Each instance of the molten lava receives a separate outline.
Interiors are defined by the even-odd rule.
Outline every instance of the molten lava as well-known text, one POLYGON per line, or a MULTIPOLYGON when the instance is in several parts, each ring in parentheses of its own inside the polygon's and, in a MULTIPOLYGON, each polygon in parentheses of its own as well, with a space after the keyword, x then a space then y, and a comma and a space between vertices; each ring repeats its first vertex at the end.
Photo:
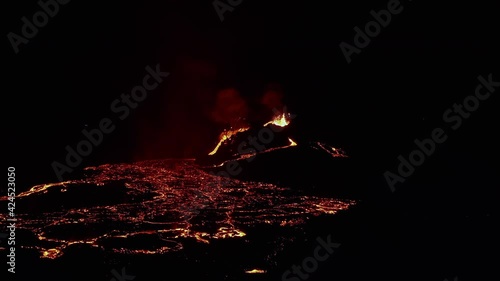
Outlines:
POLYGON ((224 141, 228 140, 233 136, 238 133, 246 131, 250 128, 249 127, 245 127, 235 130, 231 130, 225 131, 220 135, 218 144, 217 145, 214 149, 214 150, 209 153, 208 155, 214 155, 217 151, 224 141))
POLYGON ((290 122, 286 117, 286 114, 284 113, 281 114, 276 116, 275 115, 274 119, 268 122, 263 125, 264 127, 271 124, 281 127, 283 127, 287 126, 290 122))
POLYGON ((259 274, 266 273, 266 270, 258 269, 254 269, 250 270, 246 270, 245 273, 250 274, 259 274))
MULTIPOLYGON (((249 127, 244 127, 239 129, 233 130, 228 130, 221 133, 219 137, 219 141, 215 148, 207 155, 212 155, 216 154, 219 148, 226 140, 230 140, 232 136, 236 135, 237 133, 244 132, 250 129, 249 127)), ((281 127, 284 127, 290 124, 290 121, 288 117, 287 119, 288 114, 284 112, 281 114, 277 115, 270 121, 264 124, 263 127, 265 127, 270 124, 281 127)), ((290 141, 290 146, 295 146, 298 144, 293 141, 294 140, 289 139, 290 141)))
MULTIPOLYGON (((265 226, 264 231, 271 227, 276 230, 284 228, 295 229, 313 217, 336 214, 357 204, 352 200, 304 195, 289 188, 261 182, 248 182, 227 178, 224 186, 220 182, 220 177, 206 173, 195 164, 193 159, 174 160, 170 159, 124 164, 108 164, 84 169, 85 177, 63 182, 37 185, 19 195, 17 199, 20 207, 16 209, 16 231, 26 236, 16 247, 44 259, 54 260, 81 249, 95 248, 113 255, 161 255, 182 251, 187 244, 192 250, 192 240, 200 245, 231 240, 255 239, 252 233, 256 227, 265 226)), ((258 274, 266 270, 249 266, 246 274, 258 274)), ((7 205, 8 196, 0 196, 0 205, 7 205)), ((7 221, 7 213, 0 211, 0 221, 7 221)), ((5 251, 7 246, 0 245, 0 252, 5 251)))

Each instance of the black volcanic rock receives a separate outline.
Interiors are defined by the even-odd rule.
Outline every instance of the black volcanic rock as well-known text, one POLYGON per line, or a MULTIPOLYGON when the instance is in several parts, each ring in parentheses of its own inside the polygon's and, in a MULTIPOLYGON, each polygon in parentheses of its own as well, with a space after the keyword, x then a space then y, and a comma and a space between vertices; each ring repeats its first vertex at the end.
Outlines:
POLYGON ((281 127, 270 124, 266 126, 251 128, 246 131, 237 133, 227 140, 223 142, 214 155, 200 155, 196 160, 197 164, 204 166, 208 166, 219 165, 224 162, 230 160, 235 160, 239 158, 248 156, 257 153, 264 152, 271 149, 287 146, 290 144, 289 138, 291 134, 291 130, 289 126, 285 127, 281 127), (255 146, 254 143, 258 143, 255 146))
POLYGON ((295 143, 295 138, 291 135, 292 129, 288 126, 283 128, 272 125, 240 132, 224 142, 219 148, 215 155, 205 155, 198 158, 196 163, 206 170, 220 176, 250 181, 259 181, 282 185, 313 192, 353 198, 358 198, 364 194, 362 183, 357 182, 359 178, 354 162, 343 150, 321 142, 300 140, 295 143), (270 142, 266 144, 260 142, 271 132, 270 142), (251 138, 258 141, 257 145, 250 145, 251 138), (240 153, 251 151, 254 153, 240 153))

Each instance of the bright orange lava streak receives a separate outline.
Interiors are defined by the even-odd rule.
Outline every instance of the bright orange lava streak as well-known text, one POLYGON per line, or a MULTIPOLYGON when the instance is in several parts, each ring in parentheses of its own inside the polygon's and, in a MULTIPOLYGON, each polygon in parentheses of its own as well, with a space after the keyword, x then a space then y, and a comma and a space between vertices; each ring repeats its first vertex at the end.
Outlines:
POLYGON ((263 125, 264 127, 270 124, 277 125, 275 126, 283 127, 287 126, 290 122, 290 121, 286 119, 285 114, 286 113, 282 113, 281 115, 276 116, 273 120, 268 122, 263 125))
POLYGON ((224 141, 229 139, 234 135, 240 132, 248 131, 249 127, 244 127, 246 128, 242 128, 235 130, 230 130, 226 132, 224 132, 220 135, 220 139, 219 142, 212 152, 211 150, 211 152, 207 155, 214 155, 217 151, 224 141))

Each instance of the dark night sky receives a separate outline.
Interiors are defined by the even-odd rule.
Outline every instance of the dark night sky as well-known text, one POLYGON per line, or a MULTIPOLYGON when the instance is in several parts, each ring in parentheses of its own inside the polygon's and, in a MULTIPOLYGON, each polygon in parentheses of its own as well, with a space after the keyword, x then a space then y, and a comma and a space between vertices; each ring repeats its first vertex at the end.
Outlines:
MULTIPOLYGON (((404 8, 376 38, 347 64, 339 48, 342 40, 352 44, 355 26, 363 27, 370 18, 369 10, 385 8, 388 1, 332 3, 295 1, 244 1, 220 21, 210 1, 156 1, 91 3, 84 1, 71 1, 15 55, 5 36, 7 64, 4 97, 7 145, 7 165, 16 165, 23 190, 30 184, 57 180, 49 164, 64 160, 66 145, 75 146, 82 138, 80 131, 86 126, 94 129, 102 118, 115 115, 109 110, 111 102, 141 82, 147 65, 160 64, 162 70, 172 74, 123 121, 114 120, 117 127, 84 161, 81 167, 103 163, 172 157, 192 157, 211 150, 220 128, 209 116, 217 91, 233 87, 251 104, 256 104, 269 84, 280 85, 284 94, 283 104, 299 116, 295 125, 303 138, 324 140, 345 149, 366 163, 366 169, 359 174, 381 175, 376 180, 383 180, 382 172, 395 168, 397 155, 411 152, 414 139, 428 137, 432 129, 444 125, 441 116, 446 109, 473 92, 480 74, 498 73, 498 46, 495 29, 495 9, 485 4, 456 3, 439 5, 422 1, 402 2, 404 8)), ((498 99, 494 94, 450 138, 414 179, 424 181, 437 178, 459 182, 483 179, 492 172, 498 138, 495 134, 498 99)), ((7 31, 20 32, 22 15, 31 17, 38 7, 35 1, 26 1, 8 9, 7 31)))

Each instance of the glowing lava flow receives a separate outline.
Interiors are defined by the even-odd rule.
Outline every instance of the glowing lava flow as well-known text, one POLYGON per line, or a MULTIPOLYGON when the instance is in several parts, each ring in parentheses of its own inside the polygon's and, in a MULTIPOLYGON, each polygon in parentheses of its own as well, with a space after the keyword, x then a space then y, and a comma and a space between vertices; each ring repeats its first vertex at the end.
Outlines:
POLYGON ((285 113, 281 113, 283 114, 278 115, 272 120, 268 122, 263 125, 264 127, 271 124, 281 127, 283 127, 287 126, 290 122, 286 117, 285 113))
POLYGON ((223 132, 220 136, 219 141, 219 142, 212 152, 211 150, 211 152, 207 155, 213 155, 217 152, 218 148, 222 145, 223 142, 229 139, 234 135, 241 132, 247 131, 250 128, 248 127, 244 127, 246 128, 242 128, 235 130, 231 130, 223 132))
POLYGON ((254 269, 250 270, 246 270, 245 273, 250 274, 259 274, 266 273, 266 270, 258 269, 254 269))
MULTIPOLYGON (((304 224, 312 217, 331 215, 355 205, 356 201, 304 195, 289 188, 258 182, 248 182, 227 178, 224 185, 220 185, 220 178, 202 171, 192 160, 169 159, 125 164, 108 164, 84 169, 86 175, 80 179, 57 183, 37 185, 18 199, 20 208, 16 208, 16 231, 25 236, 16 246, 43 259, 58 259, 70 252, 92 249, 120 255, 160 255, 181 251, 189 240, 202 244, 209 244, 217 240, 218 245, 226 240, 253 239, 247 230, 265 225, 274 229, 291 228, 304 224)), ((260 268, 250 267, 247 274, 261 273, 260 268)), ((8 197, 1 196, 0 203, 7 205, 8 197)), ((7 221, 7 214, 0 212, 0 220, 7 221)), ((5 251, 6 247, 0 246, 0 251, 5 251)))
MULTIPOLYGON (((246 131, 250 129, 249 127, 246 127, 235 130, 231 130, 225 131, 220 135, 218 144, 216 146, 208 155, 213 155, 217 152, 219 148, 224 142, 225 141, 230 139, 230 138, 238 133, 246 131)), ((265 127, 270 124, 281 127, 284 127, 290 124, 290 120, 287 119, 287 115, 286 113, 282 113, 282 114, 276 116, 270 121, 264 124, 263 127, 265 127)), ((297 145, 293 140, 289 139, 291 144, 289 145, 291 146, 295 146, 297 145)))

